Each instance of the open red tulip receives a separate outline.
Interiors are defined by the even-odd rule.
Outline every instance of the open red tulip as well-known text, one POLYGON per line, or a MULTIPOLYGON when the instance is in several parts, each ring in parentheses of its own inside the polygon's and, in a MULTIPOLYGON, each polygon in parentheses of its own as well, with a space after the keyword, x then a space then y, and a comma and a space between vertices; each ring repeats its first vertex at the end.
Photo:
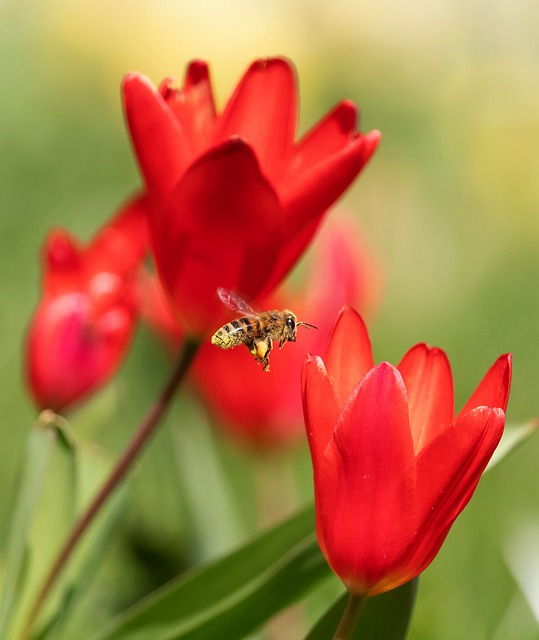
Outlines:
POLYGON ((80 401, 106 382, 115 372, 124 358, 131 341, 138 316, 137 273, 147 249, 146 199, 139 197, 129 202, 110 223, 103 227, 87 247, 82 247, 72 235, 62 229, 52 231, 45 242, 44 251, 43 295, 32 318, 27 337, 27 373, 30 390, 37 406, 59 412, 80 401))
POLYGON ((305 419, 313 466, 318 541, 328 563, 350 591, 357 595, 375 595, 392 589, 412 579, 425 569, 435 557, 455 520, 469 501, 484 470, 502 435, 511 377, 511 355, 502 355, 492 366, 459 414, 454 416, 452 375, 448 359, 442 350, 419 344, 409 350, 397 368, 386 362, 374 367, 370 341, 362 318, 352 308, 345 308, 340 315, 329 341, 325 358, 309 357, 305 362, 302 382, 305 419))
POLYGON ((158 90, 147 78, 133 72, 126 76, 123 83, 125 114, 137 158, 152 205, 150 225, 155 262, 164 287, 176 313, 188 333, 202 336, 226 317, 215 291, 220 287, 239 292, 247 299, 262 298, 278 285, 310 242, 324 213, 351 183, 374 152, 379 140, 377 130, 365 135, 357 131, 357 108, 349 101, 342 101, 299 141, 295 141, 297 113, 296 77, 292 65, 285 59, 257 60, 249 67, 221 113, 216 112, 207 65, 198 60, 189 65, 183 86, 179 88, 167 78, 158 90))

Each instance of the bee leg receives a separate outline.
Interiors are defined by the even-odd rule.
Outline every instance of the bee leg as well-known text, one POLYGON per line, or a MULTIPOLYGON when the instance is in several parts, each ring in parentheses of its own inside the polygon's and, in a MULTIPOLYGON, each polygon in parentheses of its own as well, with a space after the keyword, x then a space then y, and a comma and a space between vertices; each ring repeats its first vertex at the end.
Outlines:
POLYGON ((244 343, 247 348, 249 351, 249 353, 255 357, 256 360, 257 356, 257 347, 256 343, 252 340, 248 341, 244 343))
POLYGON ((263 370, 269 372, 269 355, 273 347, 273 342, 269 335, 266 339, 256 342, 254 348, 255 354, 255 359, 263 366, 263 370))

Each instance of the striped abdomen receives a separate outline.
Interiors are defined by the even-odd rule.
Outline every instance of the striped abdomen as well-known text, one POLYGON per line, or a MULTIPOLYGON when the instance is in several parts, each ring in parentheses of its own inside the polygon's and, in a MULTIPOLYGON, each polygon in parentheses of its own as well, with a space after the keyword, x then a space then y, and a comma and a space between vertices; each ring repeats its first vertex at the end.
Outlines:
POLYGON ((260 331, 259 326, 259 320, 245 316, 234 320, 222 326, 211 338, 211 343, 225 349, 232 348, 244 343, 250 339, 252 335, 260 331))

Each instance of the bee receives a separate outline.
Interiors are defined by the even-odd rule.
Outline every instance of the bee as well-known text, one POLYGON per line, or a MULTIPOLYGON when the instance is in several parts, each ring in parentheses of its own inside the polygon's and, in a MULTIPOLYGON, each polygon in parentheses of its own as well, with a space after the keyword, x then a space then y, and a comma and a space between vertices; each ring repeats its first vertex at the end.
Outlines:
POLYGON ((218 288, 217 293, 222 302, 231 310, 244 314, 243 316, 224 325, 214 333, 211 339, 211 343, 223 349, 230 349, 242 344, 246 346, 257 362, 263 367, 263 371, 270 371, 269 357, 275 341, 281 349, 287 341, 295 342, 299 326, 317 329, 314 325, 297 320, 296 314, 289 310, 255 311, 249 304, 236 294, 223 288, 218 288))

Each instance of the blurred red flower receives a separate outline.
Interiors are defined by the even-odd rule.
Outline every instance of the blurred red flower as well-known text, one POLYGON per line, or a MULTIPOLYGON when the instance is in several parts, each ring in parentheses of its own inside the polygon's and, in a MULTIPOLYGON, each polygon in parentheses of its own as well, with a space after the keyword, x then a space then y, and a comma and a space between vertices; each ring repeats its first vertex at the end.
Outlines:
MULTIPOLYGON (((367 314, 372 313, 379 303, 382 278, 381 271, 352 218, 330 220, 315 242, 305 281, 300 288, 305 294, 299 294, 290 287, 283 287, 275 294, 263 300, 260 306, 265 309, 292 309, 300 318, 315 323, 318 330, 300 330, 297 343, 285 346, 281 352, 276 348, 271 358, 271 373, 267 376, 244 347, 223 351, 207 342, 202 345, 190 373, 197 390, 217 420, 218 426, 250 448, 263 449, 283 447, 293 444, 303 436, 303 415, 299 382, 302 364, 308 352, 321 352, 326 343, 335 317, 344 304, 354 304, 367 314)), ((177 351, 183 340, 183 334, 171 311, 167 300, 156 276, 147 276, 142 282, 143 315, 152 327, 165 339, 172 351, 177 351)))
POLYGON ((425 569, 435 557, 454 521, 469 501, 484 470, 502 435, 511 377, 511 355, 502 355, 492 366, 460 413, 454 417, 452 375, 448 359, 442 350, 419 344, 408 351, 397 368, 386 362, 374 367, 370 341, 363 321, 354 309, 346 308, 341 314, 330 338, 325 359, 307 357, 302 380, 305 418, 313 465, 318 542, 328 562, 351 593, 374 595, 390 590, 412 579, 425 569))
POLYGON ((347 188, 374 152, 379 140, 379 133, 375 131, 365 135, 356 131, 357 113, 355 105, 348 101, 341 102, 298 142, 294 141, 297 116, 296 76, 292 65, 284 59, 256 60, 248 69, 221 113, 217 115, 206 62, 196 61, 189 64, 183 87, 178 88, 167 78, 157 90, 144 76, 132 73, 125 77, 123 87, 126 118, 135 151, 151 202, 150 227, 155 262, 164 287, 183 326, 191 334, 202 335, 225 318, 223 307, 215 294, 218 287, 240 291, 248 298, 260 298, 271 292, 292 267, 311 240, 325 211, 347 188))
POLYGON ((138 317, 138 295, 136 283, 137 274, 148 245, 145 198, 136 198, 126 204, 112 221, 102 228, 87 247, 82 247, 73 235, 62 229, 52 230, 45 242, 43 253, 43 295, 32 318, 27 334, 27 374, 30 390, 38 407, 61 411, 80 401, 101 386, 115 373, 128 349, 138 317))
POLYGON ((223 429, 251 448, 266 449, 291 445, 301 439, 304 433, 300 381, 302 364, 308 352, 320 352, 326 343, 335 317, 345 303, 356 304, 367 313, 377 303, 381 281, 379 269, 351 220, 331 221, 314 244, 312 257, 306 279, 301 288, 305 293, 300 295, 286 288, 262 302, 265 309, 291 309, 301 319, 317 325, 317 330, 298 329, 297 343, 285 345, 281 352, 276 346, 271 357, 271 373, 266 375, 243 346, 225 352, 208 343, 203 345, 193 367, 192 376, 201 395, 223 429))

